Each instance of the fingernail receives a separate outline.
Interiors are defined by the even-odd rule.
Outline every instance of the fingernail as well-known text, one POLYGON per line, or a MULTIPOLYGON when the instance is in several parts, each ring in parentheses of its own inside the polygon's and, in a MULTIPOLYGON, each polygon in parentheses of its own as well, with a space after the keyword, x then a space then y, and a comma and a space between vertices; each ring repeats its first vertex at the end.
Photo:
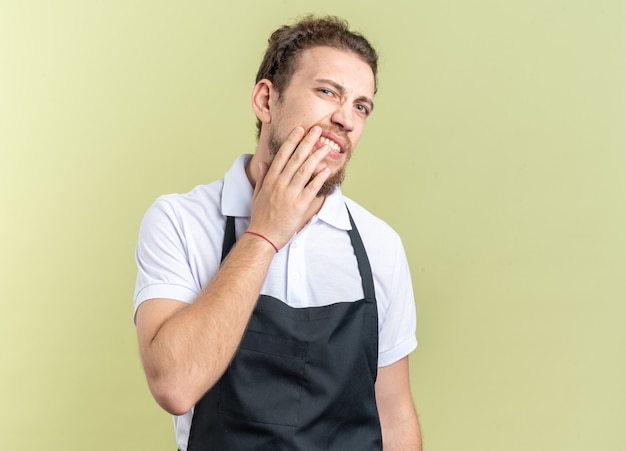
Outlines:
POLYGON ((318 152, 326 152, 331 148, 326 144, 324 144, 319 147, 315 146, 315 151, 318 152))

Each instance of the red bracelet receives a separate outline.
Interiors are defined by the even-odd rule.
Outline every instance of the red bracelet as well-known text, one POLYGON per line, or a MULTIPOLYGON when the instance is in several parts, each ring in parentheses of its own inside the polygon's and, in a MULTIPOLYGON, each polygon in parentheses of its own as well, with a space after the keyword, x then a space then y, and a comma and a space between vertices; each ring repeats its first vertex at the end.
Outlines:
POLYGON ((265 236, 259 233, 251 231, 246 230, 244 233, 252 234, 261 238, 268 242, 275 250, 277 254, 279 251, 279 250, 275 244, 265 236))

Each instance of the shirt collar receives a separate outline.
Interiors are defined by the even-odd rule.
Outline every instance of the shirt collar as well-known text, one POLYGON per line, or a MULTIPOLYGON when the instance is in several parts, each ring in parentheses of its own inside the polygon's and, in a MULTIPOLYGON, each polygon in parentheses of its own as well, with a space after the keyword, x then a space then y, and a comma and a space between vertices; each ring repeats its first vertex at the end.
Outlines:
POLYGON ((222 192, 221 207, 222 214, 225 216, 242 217, 249 217, 251 212, 251 202, 254 191, 246 175, 245 168, 249 161, 252 155, 248 154, 244 154, 239 156, 224 176, 224 183, 222 192))
MULTIPOLYGON (((248 154, 244 154, 239 156, 225 175, 221 203, 221 211, 224 216, 243 217, 249 217, 251 213, 251 203, 254 191, 246 175, 245 168, 249 161, 252 155, 248 154)), ((350 230, 351 227, 343 195, 340 188, 338 186, 333 193, 327 196, 323 205, 317 215, 317 219, 321 220, 334 227, 344 230, 350 230)))
POLYGON ((323 205, 317 215, 318 219, 323 221, 332 226, 344 230, 350 230, 351 227, 344 198, 340 187, 337 187, 333 193, 327 196, 323 205))

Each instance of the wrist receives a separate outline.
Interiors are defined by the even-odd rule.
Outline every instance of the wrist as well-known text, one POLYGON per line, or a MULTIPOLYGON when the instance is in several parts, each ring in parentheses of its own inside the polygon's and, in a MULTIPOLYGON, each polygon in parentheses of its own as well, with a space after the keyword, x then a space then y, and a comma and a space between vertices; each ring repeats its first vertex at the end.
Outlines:
POLYGON ((249 230, 245 230, 244 234, 248 234, 252 236, 256 237, 262 240, 263 240, 275 250, 275 254, 279 252, 279 249, 270 238, 261 233, 249 230))

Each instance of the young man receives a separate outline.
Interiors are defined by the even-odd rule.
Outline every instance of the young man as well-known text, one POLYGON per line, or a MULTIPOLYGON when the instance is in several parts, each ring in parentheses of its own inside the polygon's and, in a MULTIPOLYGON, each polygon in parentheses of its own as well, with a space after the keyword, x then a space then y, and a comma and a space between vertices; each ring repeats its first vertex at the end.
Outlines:
POLYGON ((150 389, 159 405, 174 415, 179 450, 344 450, 421 450, 421 435, 409 388, 408 354, 416 347, 414 302, 409 270, 400 239, 391 228, 340 192, 344 171, 373 108, 376 88, 377 55, 365 38, 348 30, 347 23, 335 18, 307 18, 292 26, 284 26, 272 34, 252 95, 252 107, 258 119, 258 145, 254 155, 241 155, 221 181, 198 187, 188 194, 163 196, 149 209, 142 223, 136 257, 139 269, 135 294, 135 315, 141 356, 150 389))

